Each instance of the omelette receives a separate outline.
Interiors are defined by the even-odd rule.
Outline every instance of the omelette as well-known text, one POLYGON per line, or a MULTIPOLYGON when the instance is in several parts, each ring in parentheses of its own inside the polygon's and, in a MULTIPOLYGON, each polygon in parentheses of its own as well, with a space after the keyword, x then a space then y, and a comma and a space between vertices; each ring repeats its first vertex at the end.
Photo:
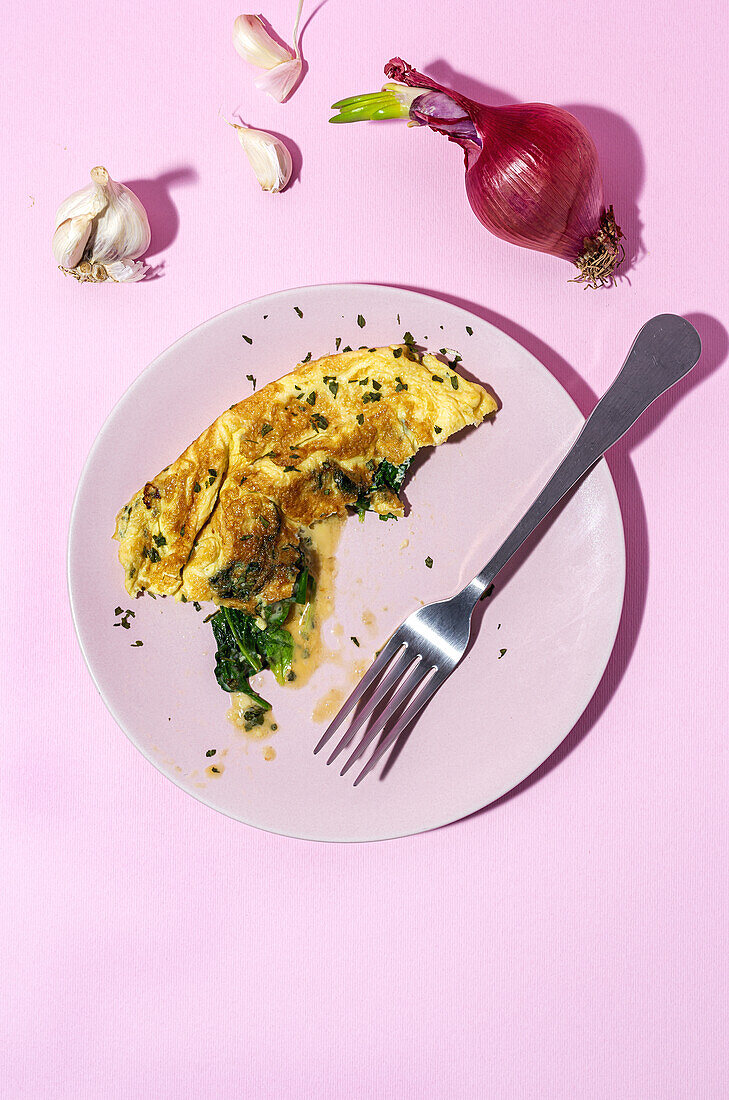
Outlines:
MULTIPOLYGON (((240 648, 244 624, 273 622, 279 635, 283 609, 306 599, 308 569, 306 528, 328 517, 372 510, 382 517, 400 517, 404 510, 398 494, 410 461, 421 447, 438 445, 466 426, 476 425, 498 408, 491 394, 430 354, 419 355, 409 344, 351 350, 307 362, 227 409, 171 464, 146 483, 118 513, 115 534, 129 595, 171 596, 180 601, 209 601, 220 606, 232 631, 230 649, 240 648), (245 613, 236 632, 232 612, 245 613)), ((261 667, 272 667, 271 661, 260 642, 261 667)))

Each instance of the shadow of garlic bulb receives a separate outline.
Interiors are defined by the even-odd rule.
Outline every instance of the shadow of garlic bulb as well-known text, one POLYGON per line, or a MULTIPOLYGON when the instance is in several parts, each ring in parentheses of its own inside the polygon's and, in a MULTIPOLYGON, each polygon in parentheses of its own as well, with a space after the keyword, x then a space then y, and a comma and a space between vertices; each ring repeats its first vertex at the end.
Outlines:
POLYGON ((81 282, 135 282, 144 278, 149 268, 139 259, 149 247, 151 235, 147 214, 138 198, 129 188, 111 179, 105 167, 95 167, 91 171, 92 184, 69 196, 58 208, 52 245, 55 258, 61 270, 81 282))

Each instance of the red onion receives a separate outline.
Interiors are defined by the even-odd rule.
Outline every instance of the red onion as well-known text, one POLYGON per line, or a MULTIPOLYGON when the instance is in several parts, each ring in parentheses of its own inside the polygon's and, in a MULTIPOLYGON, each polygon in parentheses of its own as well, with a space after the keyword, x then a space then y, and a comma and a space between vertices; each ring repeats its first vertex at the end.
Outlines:
POLYGON ((579 268, 577 279, 592 287, 614 284, 615 272, 625 255, 612 206, 605 208, 602 181, 595 144, 587 130, 571 113, 551 105, 538 103, 489 107, 444 87, 396 57, 385 66, 385 74, 401 85, 386 85, 381 94, 353 97, 334 105, 342 110, 332 121, 353 121, 376 118, 406 117, 413 123, 428 126, 464 148, 467 198, 476 216, 489 231, 505 241, 567 259, 579 268))

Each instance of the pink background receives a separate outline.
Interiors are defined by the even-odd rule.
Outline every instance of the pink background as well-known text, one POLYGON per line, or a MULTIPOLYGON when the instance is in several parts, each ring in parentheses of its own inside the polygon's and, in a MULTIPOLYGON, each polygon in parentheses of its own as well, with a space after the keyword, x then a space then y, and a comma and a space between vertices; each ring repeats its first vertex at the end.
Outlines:
MULTIPOLYGON (((727 27, 721 4, 490 3, 323 3, 305 28, 302 46, 311 69, 290 104, 280 106, 260 95, 229 41, 235 7, 144 2, 41 5, 36 0, 17 10, 6 34, 3 297, 7 353, 3 375, 5 500, 3 571, 2 955, 0 1091, 11 1098, 348 1097, 723 1098, 729 1088, 726 1043, 727 792, 725 477, 727 164, 725 130, 727 27), (291 286, 328 281, 376 281, 423 288, 462 302, 524 343, 558 376, 585 410, 611 378, 641 322, 666 309, 689 315, 701 332, 706 353, 697 369, 612 455, 628 542, 628 590, 617 648, 593 703, 559 751, 522 787, 485 812, 434 833, 378 845, 326 846, 269 836, 226 819, 183 794, 144 761, 108 716, 84 666, 71 626, 65 583, 65 542, 73 491, 95 433, 123 390, 158 352, 199 321, 248 298, 291 286), (639 260, 619 289, 594 294, 569 283, 565 263, 509 247, 480 230, 465 204, 459 152, 434 135, 393 125, 329 128, 327 105, 341 96, 379 87, 383 62, 396 53, 480 99, 543 100, 570 106, 591 127, 602 155, 607 194, 639 260), (55 206, 98 162, 135 187, 148 208, 160 278, 135 286, 80 287, 55 270, 49 247, 55 206), (261 195, 226 118, 238 109, 246 121, 288 134, 297 146, 298 179, 282 197, 261 195)), ((295 3, 271 0, 265 15, 286 36, 295 3)))

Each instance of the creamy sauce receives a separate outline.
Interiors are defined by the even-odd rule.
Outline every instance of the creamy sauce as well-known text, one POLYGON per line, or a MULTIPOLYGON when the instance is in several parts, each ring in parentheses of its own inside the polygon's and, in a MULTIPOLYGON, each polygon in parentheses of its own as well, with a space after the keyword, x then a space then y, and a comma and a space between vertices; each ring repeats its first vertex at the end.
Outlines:
POLYGON ((210 764, 205 770, 206 775, 212 778, 218 777, 224 770, 224 766, 221 764, 210 764))
POLYGON ((276 757, 276 750, 271 746, 267 746, 263 752, 263 756, 265 761, 273 761, 276 757))
POLYGON ((376 624, 376 618, 373 612, 370 610, 365 609, 362 613, 362 621, 365 626, 372 627, 374 628, 376 624))
POLYGON ((326 661, 331 660, 334 654, 325 643, 322 636, 322 625, 333 614, 335 582, 337 570, 336 553, 344 520, 338 517, 332 517, 306 529, 305 534, 312 540, 308 552, 312 570, 317 582, 317 588, 312 607, 313 616, 307 615, 306 609, 296 614, 286 626, 294 638, 294 655, 292 665, 295 678, 291 686, 300 687, 307 683, 315 671, 326 661))
POLYGON ((246 737, 253 741, 259 741, 264 740, 276 733, 278 727, 272 710, 265 711, 262 724, 253 726, 250 730, 246 730, 245 712, 256 705, 246 693, 234 693, 230 695, 232 705, 227 713, 228 720, 246 737))
POLYGON ((329 720, 335 716, 345 699, 345 691, 341 688, 332 688, 322 697, 318 700, 313 709, 311 717, 314 722, 319 723, 329 720))

